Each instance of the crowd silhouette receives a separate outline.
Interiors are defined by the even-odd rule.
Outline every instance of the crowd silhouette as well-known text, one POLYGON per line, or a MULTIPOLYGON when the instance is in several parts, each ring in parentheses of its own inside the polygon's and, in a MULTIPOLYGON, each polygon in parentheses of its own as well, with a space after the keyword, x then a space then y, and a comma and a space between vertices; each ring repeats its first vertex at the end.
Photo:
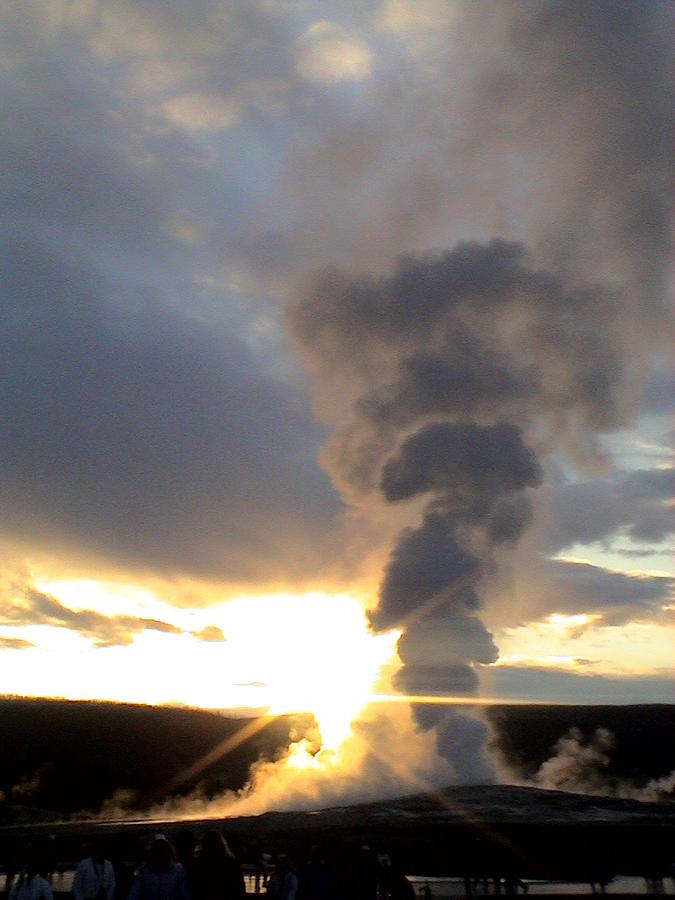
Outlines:
MULTIPOLYGON (((272 849, 251 838, 238 859, 220 830, 211 827, 198 836, 191 828, 183 828, 170 837, 159 831, 145 842, 145 853, 139 852, 138 837, 107 848, 99 837, 84 845, 78 863, 60 861, 54 837, 17 847, 2 860, 6 875, 1 900, 65 900, 69 894, 73 900, 245 900, 246 896, 257 895, 275 900, 413 900, 417 897, 432 900, 434 892, 428 881, 415 889, 398 860, 365 844, 331 841, 302 848, 299 843, 294 844, 295 860, 277 844, 272 849)), ((511 857, 490 855, 477 838, 473 861, 458 862, 466 874, 456 874, 457 888, 468 900, 486 895, 515 896, 528 893, 529 884, 521 879, 511 857), (480 870, 475 865, 478 854, 483 860, 480 870)), ((656 846, 644 861, 645 893, 654 896, 664 893, 665 881, 672 881, 675 890, 675 870, 656 846)), ((579 858, 591 892, 604 894, 616 870, 607 866, 589 843, 586 860, 579 858)))
MULTIPOLYGON (((74 872, 71 891, 73 900, 240 900, 252 894, 280 900, 411 900, 416 894, 408 878, 387 854, 375 854, 367 844, 356 848, 323 848, 317 845, 310 848, 298 865, 285 853, 256 852, 256 862, 241 866, 219 829, 208 829, 199 838, 189 828, 177 832, 172 842, 162 831, 154 834, 146 847, 144 859, 140 864, 108 858, 102 840, 94 840, 83 847, 83 855, 74 872)), ((53 900, 64 893, 63 875, 49 844, 41 846, 28 844, 6 867, 5 900, 53 900)), ((427 900, 433 896, 428 883, 419 893, 427 900)))

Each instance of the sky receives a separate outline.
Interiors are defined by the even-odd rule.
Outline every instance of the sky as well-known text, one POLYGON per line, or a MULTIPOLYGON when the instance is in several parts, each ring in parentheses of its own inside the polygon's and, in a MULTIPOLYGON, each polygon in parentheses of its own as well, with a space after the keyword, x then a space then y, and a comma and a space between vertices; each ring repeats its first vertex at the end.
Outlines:
MULTIPOLYGON (((370 701, 387 697, 596 703, 673 702, 673 527, 674 445, 668 139, 672 3, 589 0, 377 0, 355 3, 270 0, 201 3, 10 0, 0 6, 1 287, 0 424, 0 683, 3 693, 316 713, 333 745, 370 701)), ((410 707, 406 728, 436 735, 438 752, 454 762, 451 737, 480 726, 437 703, 410 707)))

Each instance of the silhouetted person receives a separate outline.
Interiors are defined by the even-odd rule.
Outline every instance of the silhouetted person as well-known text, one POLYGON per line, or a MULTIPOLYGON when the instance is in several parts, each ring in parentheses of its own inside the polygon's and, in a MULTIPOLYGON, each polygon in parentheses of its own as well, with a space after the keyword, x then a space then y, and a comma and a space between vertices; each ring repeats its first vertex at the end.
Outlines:
POLYGON ((41 872, 44 868, 44 861, 39 859, 37 851, 33 848, 29 848, 26 866, 12 886, 9 895, 9 900, 53 900, 52 890, 47 880, 41 872))
POLYGON ((176 860, 172 846, 163 834, 157 834, 151 844, 145 865, 140 869, 133 882, 129 896, 129 900, 190 900, 186 877, 183 867, 176 860))
POLYGON ((387 892, 387 896, 394 900, 415 900, 415 893, 411 883, 403 873, 398 866, 393 865, 386 868, 386 881, 385 888, 387 892))
POLYGON ((267 886, 267 892, 268 896, 277 900, 295 900, 298 884, 298 880, 292 869, 290 861, 286 854, 280 854, 277 859, 275 870, 267 886))
POLYGON ((316 846, 311 849, 310 857, 298 875, 298 881, 297 900, 338 900, 340 893, 335 873, 321 852, 320 848, 316 846))
POLYGON ((246 889, 241 869, 222 834, 217 829, 211 829, 202 836, 199 847, 196 871, 196 900, 240 900, 246 896, 246 889))
POLYGON ((75 900, 113 900, 115 892, 115 877, 112 863, 104 857, 102 846, 99 842, 92 842, 88 853, 77 866, 73 881, 72 890, 75 900))
POLYGON ((193 831, 185 827, 176 833, 174 843, 177 860, 182 866, 186 877, 188 888, 192 896, 196 898, 197 890, 196 884, 197 874, 197 861, 196 857, 197 839, 193 831))
POLYGON ((361 847, 355 867, 354 876, 355 880, 354 889, 354 897, 358 900, 375 900, 377 894, 379 878, 378 863, 369 846, 365 845, 361 847))

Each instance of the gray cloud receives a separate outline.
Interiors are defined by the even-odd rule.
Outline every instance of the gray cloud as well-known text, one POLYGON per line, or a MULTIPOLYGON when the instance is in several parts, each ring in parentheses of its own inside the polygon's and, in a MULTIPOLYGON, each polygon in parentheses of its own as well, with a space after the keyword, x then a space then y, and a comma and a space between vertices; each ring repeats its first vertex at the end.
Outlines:
MULTIPOLYGON (((180 634, 183 630, 171 624, 154 619, 122 615, 107 616, 92 610, 73 610, 63 605, 54 597, 27 585, 13 585, 0 600, 0 625, 27 625, 44 624, 72 630, 89 639, 98 647, 124 646, 132 643, 134 636, 145 630, 150 630, 170 634, 180 634)), ((28 642, 18 642, 29 646, 28 642)))
MULTIPOLYGON (((2 342, 0 413, 3 422, 0 485, 5 539, 45 551, 144 572, 181 573, 255 583, 299 579, 316 572, 333 541, 330 533, 341 504, 314 461, 323 433, 313 422, 301 386, 282 375, 260 325, 269 315, 269 304, 247 309, 250 301, 225 286, 208 287, 221 277, 222 247, 230 237, 213 222, 223 208, 240 220, 249 201, 242 165, 237 177, 221 184, 205 162, 209 152, 181 133, 159 129, 149 111, 160 93, 179 89, 173 81, 163 85, 160 74, 197 78, 217 70, 223 47, 212 37, 217 23, 138 10, 75 10, 50 22, 40 4, 26 4, 20 14, 5 9, 3 46, 7 64, 0 143, 5 162, 0 223, 2 342), (175 235, 186 220, 207 236, 195 245, 175 235), (144 65, 157 77, 148 95, 140 87, 144 65), (125 15, 133 22, 134 40, 119 38, 125 15)), ((241 35, 264 17, 234 17, 241 35)))
MULTIPOLYGON (((445 665, 462 664, 476 660, 482 663, 493 663, 497 657, 497 652, 491 636, 479 620, 460 610, 445 610, 441 609, 408 627, 399 640, 399 650, 404 657, 423 661, 431 668, 445 665), (456 640, 447 638, 455 632, 456 640)), ((470 611, 473 608, 464 600, 470 611)), ((425 693, 435 693, 431 689, 425 693)))
POLYGON ((597 427, 610 427, 617 422, 612 389, 622 366, 613 325, 620 308, 617 297, 600 287, 579 287, 535 266, 523 244, 496 239, 486 243, 461 243, 448 253, 400 258, 391 276, 351 278, 335 271, 322 272, 292 310, 292 325, 317 367, 333 374, 345 369, 357 372, 366 381, 376 376, 376 386, 359 399, 358 411, 376 427, 388 423, 400 427, 428 414, 464 415, 469 411, 490 417, 498 409, 522 416, 544 407, 561 411, 572 407, 597 427), (604 321, 607 330, 598 332, 597 321, 604 321))
POLYGON ((531 558, 526 548, 515 562, 507 577, 494 586, 491 594, 490 617, 491 628, 513 627, 524 623, 541 620, 554 613, 571 615, 582 614, 598 616, 597 625, 621 625, 631 622, 663 622, 666 614, 663 608, 673 602, 675 577, 651 573, 623 572, 576 560, 563 559, 531 558))
POLYGON ((504 405, 511 398, 522 405, 527 396, 538 390, 536 371, 514 371, 509 368, 509 362, 497 353, 482 354, 477 342, 468 334, 458 340, 455 334, 454 358, 450 360, 423 354, 407 358, 401 363, 399 378, 395 384, 372 396, 366 396, 359 404, 365 417, 394 425, 403 425, 420 412, 430 415, 449 413, 458 415, 469 406, 490 410, 497 396, 504 405))
POLYGON ((551 590, 546 599, 540 599, 540 610, 546 603, 551 612, 576 613, 596 613, 601 615, 604 624, 617 625, 636 619, 651 618, 672 599, 675 582, 675 577, 617 572, 587 563, 555 560, 545 563, 544 570, 550 581, 551 590))
MULTIPOLYGON (((638 4, 619 13, 606 3, 558 5, 494 4, 489 31, 470 3, 436 11, 431 27, 416 32, 426 51, 415 59, 404 34, 382 25, 366 91, 306 80, 297 73, 298 38, 311 26, 313 12, 252 5, 238 11, 85 6, 51 17, 38 2, 3 10, 5 83, 3 127, 6 327, 12 366, 4 412, 16 417, 19 396, 27 400, 10 443, 3 492, 11 535, 137 567, 255 580, 313 574, 322 555, 341 553, 332 538, 316 541, 331 528, 339 503, 313 464, 323 433, 309 420, 304 393, 277 379, 293 368, 278 342, 278 300, 293 278, 327 259, 380 272, 394 254, 413 249, 392 277, 365 290, 325 308, 353 344, 359 371, 383 363, 382 374, 358 391, 363 417, 378 433, 341 447, 342 431, 325 455, 340 486, 376 486, 383 431, 404 432, 422 416, 460 418, 468 408, 491 424, 497 399, 503 418, 533 416, 543 401, 558 408, 557 429, 611 427, 624 416, 615 382, 631 383, 631 356, 610 334, 615 314, 623 327, 627 306, 615 296, 617 241, 639 284, 651 286, 664 250, 663 194, 665 93, 662 4, 638 4), (70 472, 28 411, 51 393, 54 434, 84 439, 91 448, 74 447, 70 472), (519 356, 497 339, 505 320, 517 321, 524 303, 529 319, 518 333, 519 356), (507 210, 509 241, 486 242, 499 203, 507 210), (464 230, 474 239, 443 255, 419 256, 419 248, 455 241, 464 230), (53 502, 34 461, 39 449, 55 467, 53 502), (434 337, 400 356, 385 348, 415 334, 434 337), (611 269, 610 289, 582 288, 579 281, 611 269), (122 482, 115 440, 128 446, 129 487, 122 482), (471 316, 495 310, 495 327, 477 327, 471 316), (119 433, 111 436, 104 423, 126 406, 119 433), (166 464, 147 478, 153 447, 166 464), (590 238, 585 247, 568 248, 570 233, 590 238), (200 372, 187 372, 183 359, 201 358, 200 372), (545 234, 532 259, 522 246, 545 234), (520 154, 529 177, 518 176, 512 162, 520 154), (99 455, 111 443, 113 453, 105 467, 99 455), (567 315, 548 316, 551 306, 567 307, 567 315), (377 294, 400 298, 378 306, 377 294), (564 359, 576 353, 575 374, 564 359), (519 235, 510 220, 527 223, 519 235), (120 527, 126 510, 132 527, 120 527)), ((339 334, 305 333, 323 367, 339 334)), ((333 33, 363 34, 366 24, 333 8, 333 33)), ((641 316, 650 322, 656 305, 641 303, 641 316)))
POLYGON ((626 676, 616 677, 539 667, 501 665, 496 667, 485 667, 478 672, 481 691, 504 700, 542 702, 615 704, 672 703, 673 695, 672 672, 664 672, 647 676, 626 676))
POLYGON ((480 568, 480 561, 459 544, 454 534, 455 522, 454 516, 435 513, 428 513, 420 527, 406 529, 401 535, 385 569, 380 592, 380 604, 370 617, 377 628, 386 628, 405 623, 410 613, 418 607, 430 603, 453 587, 457 589, 462 605, 466 605, 466 598, 474 596, 466 591, 459 591, 466 579, 473 579, 480 568))
MULTIPOLYGON (((377 487, 383 455, 412 428, 444 417, 452 421, 458 441, 469 442, 468 418, 474 428, 503 428, 493 434, 515 446, 517 429, 537 424, 540 442, 574 444, 579 433, 589 435, 618 426, 622 347, 615 323, 621 307, 617 296, 600 287, 581 287, 534 267, 523 245, 496 240, 486 244, 462 244, 444 254, 402 259, 391 276, 350 278, 334 272, 321 274, 308 291, 301 295, 292 311, 291 322, 315 369, 332 381, 345 382, 345 394, 353 396, 352 419, 337 429, 323 457, 338 486, 352 499, 377 487), (443 380, 458 356, 465 376, 459 391, 443 380), (410 388, 410 371, 414 371, 415 389, 410 388), (495 383, 486 385, 485 377, 495 377, 495 383)), ((592 439, 576 440, 580 448, 592 443, 592 439)))
POLYGON ((653 375, 645 385, 643 392, 642 399, 646 411, 660 413, 672 412, 675 402, 675 371, 661 370, 653 375))
POLYGON ((588 481, 563 483, 554 489, 550 501, 551 514, 548 536, 550 551, 555 551, 569 547, 576 542, 587 543, 606 540, 621 534, 634 540, 658 542, 672 534, 675 526, 670 505, 675 495, 675 468, 639 470, 628 472, 614 471, 607 476, 588 481))
POLYGON ((303 529, 320 520, 326 528, 337 507, 312 458, 319 436, 293 391, 258 370, 249 350, 238 339, 157 307, 131 313, 105 303, 109 285, 95 272, 67 267, 65 261, 24 246, 5 280, 4 307, 12 330, 1 365, 4 389, 0 400, 4 429, 5 452, 0 482, 5 511, 4 533, 58 547, 74 543, 78 550, 102 555, 119 564, 254 580, 270 577, 271 571, 302 572, 312 544, 303 529))

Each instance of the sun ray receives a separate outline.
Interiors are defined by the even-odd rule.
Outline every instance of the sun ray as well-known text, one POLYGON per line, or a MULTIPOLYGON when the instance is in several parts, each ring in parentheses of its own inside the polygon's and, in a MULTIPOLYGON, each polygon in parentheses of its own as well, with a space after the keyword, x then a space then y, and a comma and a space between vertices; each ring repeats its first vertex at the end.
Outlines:
POLYGON ((200 774, 213 764, 222 759, 247 740, 271 725, 279 717, 275 715, 266 715, 249 721, 235 733, 222 741, 196 761, 173 777, 162 789, 162 794, 169 796, 172 791, 189 782, 196 776, 200 774))
POLYGON ((539 702, 550 706, 552 701, 546 700, 539 701, 527 699, 521 700, 507 699, 495 697, 456 695, 422 695, 371 693, 369 703, 412 704, 450 706, 483 706, 516 705, 535 705, 539 702))

